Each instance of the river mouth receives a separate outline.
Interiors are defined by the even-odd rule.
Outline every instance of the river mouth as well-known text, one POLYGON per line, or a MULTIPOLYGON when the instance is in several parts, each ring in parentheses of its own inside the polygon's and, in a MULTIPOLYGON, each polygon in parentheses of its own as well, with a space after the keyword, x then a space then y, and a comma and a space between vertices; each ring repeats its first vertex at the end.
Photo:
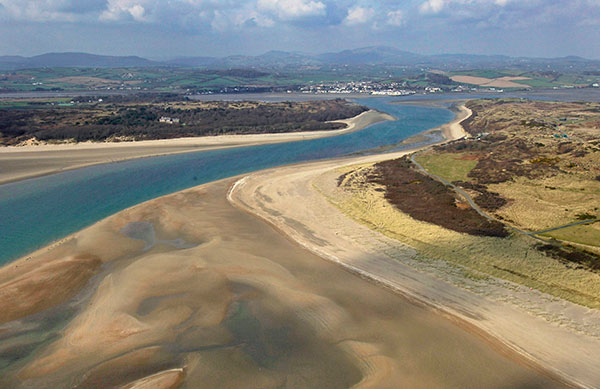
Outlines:
POLYGON ((268 145, 206 151, 147 158, 87 167, 23 181, 0 185, 0 245, 3 249, 0 253, 0 264, 9 262, 82 229, 104 218, 129 207, 154 198, 212 181, 267 168, 306 161, 342 157, 388 145, 395 145, 412 136, 450 121, 454 115, 448 109, 390 104, 390 98, 370 98, 357 100, 362 104, 393 116, 399 120, 376 123, 362 130, 333 137, 268 145))

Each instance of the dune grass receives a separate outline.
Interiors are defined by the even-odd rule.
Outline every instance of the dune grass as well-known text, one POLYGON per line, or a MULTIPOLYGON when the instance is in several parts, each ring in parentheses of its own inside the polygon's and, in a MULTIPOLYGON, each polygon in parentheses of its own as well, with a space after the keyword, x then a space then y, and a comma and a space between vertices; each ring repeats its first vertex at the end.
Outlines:
POLYGON ((600 214, 600 181, 579 178, 574 175, 557 174, 556 176, 540 179, 530 179, 523 177, 518 177, 513 180, 498 184, 489 185, 489 189, 500 194, 504 198, 512 200, 508 205, 500 209, 497 214, 516 225, 532 231, 539 231, 571 223, 578 220, 577 215, 584 214, 591 214, 596 215, 600 214))
MULTIPOLYGON (((363 181, 354 180, 350 186, 343 185, 329 198, 342 212, 373 229, 414 248, 427 258, 442 260, 463 268, 467 276, 478 277, 493 276, 537 289, 555 296, 583 305, 594 308, 600 308, 600 274, 592 272, 550 257, 536 250, 534 240, 520 235, 507 238, 481 237, 455 232, 430 223, 418 221, 399 211, 386 200, 381 186, 363 181)), ((340 175, 358 168, 354 166, 338 170, 340 175)))

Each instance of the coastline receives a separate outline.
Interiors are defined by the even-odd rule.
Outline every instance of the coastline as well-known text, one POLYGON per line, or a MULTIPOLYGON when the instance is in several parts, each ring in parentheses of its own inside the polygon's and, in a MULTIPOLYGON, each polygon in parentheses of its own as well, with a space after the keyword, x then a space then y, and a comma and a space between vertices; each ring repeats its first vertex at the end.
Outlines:
MULTIPOLYGON (((151 220, 159 238, 164 242, 182 241, 207 250, 223 244, 222 238, 211 236, 196 225, 199 220, 211 220, 223 231, 228 229, 220 225, 223 209, 233 206, 237 211, 236 218, 250 217, 265 220, 279 232, 271 237, 285 235, 295 243, 280 253, 287 255, 295 244, 317 255, 322 262, 342 264, 356 279, 367 278, 378 289, 381 285, 390 286, 385 279, 379 280, 344 262, 338 250, 345 245, 333 228, 323 240, 323 230, 300 219, 294 213, 277 215, 278 204, 277 193, 256 189, 256 185, 271 189, 282 183, 281 178, 286 176, 323 173, 339 166, 388 159, 414 150, 394 153, 287 166, 215 182, 149 201, 118 213, 33 254, 0 268, 0 294, 6 297, 3 305, 10 305, 11 301, 20 301, 17 296, 6 295, 6 281, 17 279, 20 283, 11 282, 10 289, 16 293, 48 283, 43 296, 28 296, 51 302, 57 274, 61 274, 63 288, 71 288, 72 294, 55 303, 64 304, 86 284, 74 274, 96 274, 103 269, 106 274, 93 289, 91 299, 59 338, 49 349, 19 372, 19 376, 34 380, 46 375, 69 374, 87 358, 99 366, 99 371, 107 373, 111 356, 120 355, 134 346, 153 344, 165 334, 160 335, 145 322, 132 321, 132 301, 144 302, 148 296, 178 296, 173 282, 183 287, 192 272, 196 276, 199 263, 190 262, 199 255, 192 256, 168 243, 154 244, 146 255, 147 241, 123 236, 122 230, 136 220, 151 220), (197 198, 208 195, 218 201, 219 207, 212 210, 216 214, 207 217, 210 208, 203 210, 205 201, 197 198), (92 343, 107 336, 109 348, 98 354, 92 343), (256 209, 241 203, 239 196, 255 201, 256 209), (151 288, 140 288, 139 281, 155 280, 151 288), (117 343, 126 340, 128 344, 125 349, 117 343), (80 356, 81 360, 73 360, 72 354, 80 356), (105 241, 113 242, 108 248, 105 241), (335 254, 327 251, 332 247, 335 254), (77 366, 66 368, 70 363, 77 366), (122 303, 122 296, 128 296, 122 303)), ((528 356, 524 361, 514 354, 519 349, 501 342, 495 333, 464 319, 465 313, 444 309, 444 287, 438 290, 439 300, 427 301, 424 289, 412 295, 404 289, 391 288, 414 302, 426 302, 444 316, 478 337, 487 339, 486 343, 526 365, 532 360, 528 356)), ((363 360, 364 385, 377 385, 399 377, 390 375, 389 369, 395 365, 376 348, 363 342, 348 342, 346 352, 363 360)), ((323 220, 322 205, 325 198, 316 191, 311 181, 305 181, 306 187, 279 187, 292 203, 291 210, 301 212, 314 221, 323 220)), ((339 342, 347 342, 347 329, 334 323, 340 320, 337 307, 329 306, 308 322, 317 329, 323 322, 327 333, 341 332, 339 342)), ((451 123, 428 131, 442 131, 446 136, 458 138, 466 135, 458 123, 470 115, 463 109, 451 123)), ((287 293, 289 280, 282 275, 283 283, 278 287, 286 290, 279 297, 287 299, 295 311, 296 304, 313 306, 315 297, 300 300, 296 291, 287 293)), ((264 237, 251 245, 254 255, 273 251, 273 243, 264 237)), ((176 317, 167 321, 177 327, 190 318, 186 312, 165 310, 163 314, 176 317)), ((419 287, 434 288, 441 285, 422 275, 415 280, 419 287)), ((164 372, 179 371, 163 370, 147 376, 150 381, 164 372)), ((274 281, 271 277, 254 281, 259 285, 274 281)), ((230 263, 237 275, 239 263, 230 263)), ((248 253, 243 249, 241 257, 247 262, 248 253)), ((415 281, 407 278, 406 282, 414 287, 415 281)), ((27 313, 39 312, 41 306, 27 313)), ((452 294, 450 299, 464 296, 452 294)), ((277 267, 270 272, 279 273, 277 267)))
MULTIPOLYGON (((286 167, 251 174, 236 182, 229 193, 229 200, 240 208, 263 219, 304 248, 362 277, 393 290, 414 301, 431 307, 441 314, 454 319, 521 361, 558 377, 573 385, 590 388, 600 381, 600 371, 592 356, 600 353, 600 337, 596 328, 600 318, 600 312, 555 298, 503 280, 492 280, 488 283, 469 282, 453 274, 454 270, 441 263, 423 265, 418 259, 418 252, 396 240, 387 237, 342 213, 336 206, 336 182, 342 167, 370 164, 381 160, 396 158, 423 148, 415 148, 401 152, 342 160, 310 163, 294 168, 286 167), (493 289, 492 298, 473 292, 478 289, 493 289), (579 320, 590 328, 575 328, 568 323, 579 320), (526 303, 519 307, 520 298, 526 303)), ((432 131, 442 131, 447 142, 467 136, 460 123, 471 115, 467 109, 462 108, 454 121, 432 131)))
POLYGON ((0 163, 4 166, 0 173, 0 185, 18 181, 99 164, 118 162, 134 159, 174 154, 270 144, 330 137, 358 131, 378 122, 395 119, 389 115, 373 110, 368 110, 355 117, 336 121, 348 125, 344 129, 326 131, 313 131, 290 133, 233 135, 155 140, 128 142, 103 142, 99 143, 87 142, 71 144, 14 146, 0 147, 0 163))

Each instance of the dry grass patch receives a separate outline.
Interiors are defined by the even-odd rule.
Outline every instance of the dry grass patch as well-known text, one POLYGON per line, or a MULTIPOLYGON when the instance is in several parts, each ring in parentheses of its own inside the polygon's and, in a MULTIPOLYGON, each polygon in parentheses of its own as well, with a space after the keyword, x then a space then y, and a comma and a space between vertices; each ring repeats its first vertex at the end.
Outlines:
POLYGON ((537 231, 551 228, 577 221, 578 215, 587 213, 600 214, 600 181, 584 180, 571 175, 560 174, 556 176, 547 178, 534 180, 519 176, 512 181, 489 185, 489 189, 498 193, 503 197, 513 200, 499 210, 495 213, 515 225, 533 231, 537 231))

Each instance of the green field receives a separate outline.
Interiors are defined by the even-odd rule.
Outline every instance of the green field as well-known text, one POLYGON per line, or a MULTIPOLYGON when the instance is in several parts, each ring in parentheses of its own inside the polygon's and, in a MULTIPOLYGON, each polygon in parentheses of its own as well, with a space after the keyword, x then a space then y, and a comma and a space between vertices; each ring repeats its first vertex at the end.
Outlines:
POLYGON ((513 82, 529 86, 539 88, 549 88, 562 85, 560 83, 556 83, 545 79, 537 78, 539 79, 521 80, 516 80, 513 82))
POLYGON ((467 181, 468 179, 467 175, 477 164, 477 160, 473 159, 469 159, 469 155, 466 153, 446 153, 442 154, 420 154, 414 159, 419 163, 429 172, 444 178, 449 181, 467 181))
POLYGON ((543 234, 541 235, 564 241, 571 242, 591 246, 600 247, 600 231, 599 222, 594 224, 573 226, 543 234))
POLYGON ((462 71, 452 72, 451 75, 461 75, 477 77, 490 78, 497 78, 506 76, 511 74, 506 74, 506 73, 493 70, 486 70, 482 69, 480 70, 474 70, 462 71))

